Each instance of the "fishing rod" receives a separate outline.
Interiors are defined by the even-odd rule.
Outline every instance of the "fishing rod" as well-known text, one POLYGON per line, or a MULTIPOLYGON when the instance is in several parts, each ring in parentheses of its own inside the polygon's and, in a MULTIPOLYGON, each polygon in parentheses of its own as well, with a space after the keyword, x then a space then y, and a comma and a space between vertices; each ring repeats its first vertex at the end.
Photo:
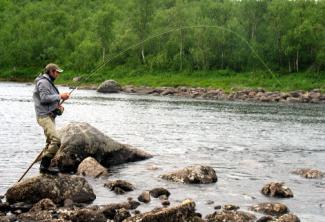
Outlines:
MULTIPOLYGON (((119 53, 112 57, 110 57, 105 60, 90 72, 87 77, 83 79, 82 75, 77 83, 72 89, 69 93, 70 96, 75 90, 77 90, 81 83, 89 79, 94 75, 107 64, 116 58, 122 55, 128 51, 137 47, 151 40, 167 34, 171 33, 175 31, 179 31, 188 29, 201 28, 214 28, 229 32, 233 34, 247 45, 249 48, 268 71, 277 81, 280 85, 281 85, 280 81, 276 78, 274 74, 271 70, 263 60, 257 53, 255 49, 249 44, 249 42, 237 33, 230 29, 221 26, 213 25, 195 25, 191 26, 184 26, 168 30, 164 32, 153 35, 137 43, 132 45, 121 51, 119 53)), ((34 161, 19 179, 18 182, 22 180, 23 178, 34 164, 35 164, 42 154, 44 150, 42 150, 34 161)), ((61 100, 60 105, 62 105, 65 101, 65 100, 61 100)))
MULTIPOLYGON (((233 34, 247 45, 256 58, 259 60, 266 69, 278 83, 281 87, 281 83, 275 75, 260 56, 258 54, 256 51, 247 40, 233 30, 221 26, 213 25, 194 25, 192 26, 184 26, 172 29, 169 30, 164 32, 153 35, 119 52, 119 53, 112 57, 110 57, 91 71, 85 79, 81 78, 77 85, 69 92, 70 96, 75 90, 77 90, 80 85, 82 81, 85 81, 89 79, 107 64, 116 58, 122 55, 128 51, 137 47, 149 41, 164 35, 171 33, 175 31, 179 31, 188 29, 201 28, 214 28, 222 30, 229 32, 233 34)), ((65 100, 64 100, 59 104, 61 105, 65 100)))

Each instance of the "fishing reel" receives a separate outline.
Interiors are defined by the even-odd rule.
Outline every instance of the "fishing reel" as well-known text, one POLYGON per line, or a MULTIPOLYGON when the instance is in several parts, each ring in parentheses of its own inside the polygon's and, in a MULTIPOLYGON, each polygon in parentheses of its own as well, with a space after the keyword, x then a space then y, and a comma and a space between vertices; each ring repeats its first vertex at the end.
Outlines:
POLYGON ((52 111, 53 115, 57 116, 61 116, 63 114, 64 110, 62 107, 62 109, 58 107, 56 109, 52 111))

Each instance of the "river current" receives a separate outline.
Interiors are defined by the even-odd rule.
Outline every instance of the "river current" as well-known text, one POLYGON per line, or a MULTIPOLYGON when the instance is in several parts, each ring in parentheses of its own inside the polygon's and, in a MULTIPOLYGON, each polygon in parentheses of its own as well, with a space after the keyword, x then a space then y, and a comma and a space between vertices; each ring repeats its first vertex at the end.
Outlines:
MULTIPOLYGON (((293 169, 309 167, 325 171, 325 105, 315 104, 292 104, 215 101, 143 95, 117 94, 101 94, 91 90, 77 90, 65 104, 65 113, 55 121, 59 128, 72 121, 80 121, 89 123, 117 141, 135 146, 155 155, 149 160, 120 165, 110 169, 111 175, 108 179, 124 179, 135 185, 136 189, 124 195, 117 195, 102 186, 107 179, 97 179, 87 178, 94 190, 97 197, 93 204, 119 203, 130 197, 136 198, 143 191, 158 187, 167 188, 171 193, 170 199, 172 206, 187 198, 193 199, 197 206, 197 211, 205 215, 213 212, 214 206, 230 203, 240 206, 241 210, 248 210, 248 207, 261 202, 274 201, 283 203, 303 221, 325 221, 325 179, 317 179, 309 180, 290 173, 293 169), (218 180, 217 184, 201 185, 189 185, 163 181, 159 175, 194 164, 209 165, 217 171, 218 180), (284 182, 294 192, 294 198, 284 199, 267 198, 259 192, 265 184, 273 181, 284 182), (208 201, 215 201, 210 206, 208 201)), ((4 194, 9 187, 16 182, 38 154, 45 143, 43 132, 36 122, 32 98, 33 84, 1 82, 0 90, 0 194, 4 194)), ((138 210, 145 211, 161 205, 158 200, 153 199, 151 203, 141 205, 138 210)), ((37 175, 39 164, 35 164, 26 177, 37 175)), ((61 92, 68 91, 67 87, 59 87, 61 92)))

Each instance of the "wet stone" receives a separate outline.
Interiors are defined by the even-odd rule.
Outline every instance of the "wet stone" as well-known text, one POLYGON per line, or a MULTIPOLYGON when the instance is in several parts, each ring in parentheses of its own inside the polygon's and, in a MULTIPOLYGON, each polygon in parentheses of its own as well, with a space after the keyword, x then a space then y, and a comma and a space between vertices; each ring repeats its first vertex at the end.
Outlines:
POLYGON ((29 211, 33 206, 33 205, 28 203, 22 202, 16 202, 18 203, 11 204, 10 207, 11 211, 18 213, 16 214, 29 211))
POLYGON ((63 203, 64 207, 68 208, 74 206, 74 202, 70 199, 65 199, 64 201, 64 205, 63 203))
POLYGON ((230 204, 227 204, 223 206, 223 209, 226 210, 230 211, 231 210, 237 210, 241 207, 230 204))
POLYGON ((170 201, 166 200, 164 200, 160 203, 165 207, 166 207, 170 205, 170 201))
POLYGON ((212 167, 206 166, 197 165, 193 165, 180 170, 165 174, 161 176, 164 179, 176 182, 186 183, 193 184, 204 184, 213 183, 217 182, 217 176, 215 171, 212 167))
POLYGON ((249 209, 253 210, 251 211, 254 211, 265 214, 275 216, 279 216, 285 214, 289 212, 289 210, 286 205, 285 205, 281 203, 261 203, 256 205, 255 205, 249 209))
POLYGON ((251 213, 240 211, 234 211, 222 210, 224 211, 216 212, 215 212, 212 214, 207 215, 206 218, 208 222, 223 222, 227 221, 236 222, 254 222, 256 218, 255 215, 251 214, 251 213))
POLYGON ((281 216, 275 221, 278 222, 300 222, 300 220, 296 215, 292 214, 286 214, 281 216))
POLYGON ((209 200, 205 202, 206 205, 210 205, 214 204, 214 201, 210 200, 209 200))
POLYGON ((284 187, 284 183, 273 182, 266 184, 262 189, 261 191, 264 195, 274 197, 286 198, 290 198, 293 197, 293 193, 290 188, 289 188, 285 186, 284 187))
POLYGON ((155 188, 151 190, 150 191, 150 195, 155 198, 157 198, 163 195, 167 196, 168 198, 170 195, 170 193, 167 189, 163 188, 155 188))
POLYGON ((131 216, 130 212, 123 208, 118 210, 117 211, 117 212, 115 216, 114 217, 114 222, 121 222, 130 217, 131 217, 131 216))
POLYGON ((316 179, 323 178, 325 175, 325 173, 321 172, 320 170, 314 169, 304 168, 300 168, 302 169, 298 169, 291 172, 294 174, 299 175, 305 178, 310 179, 316 179))
POLYGON ((39 202, 33 205, 33 206, 30 210, 31 212, 35 212, 45 210, 55 210, 57 207, 53 202, 51 199, 46 198, 39 201, 39 202))
POLYGON ((115 180, 113 181, 109 181, 104 184, 104 187, 108 187, 109 189, 113 191, 117 194, 124 194, 126 192, 132 191, 134 190, 134 186, 130 183, 124 180, 115 180))
POLYGON ((145 203, 149 203, 151 200, 150 196, 150 192, 149 191, 145 191, 143 192, 138 196, 138 200, 141 202, 145 203))
POLYGON ((274 221, 274 218, 271 216, 264 216, 260 218, 255 222, 270 222, 274 221))

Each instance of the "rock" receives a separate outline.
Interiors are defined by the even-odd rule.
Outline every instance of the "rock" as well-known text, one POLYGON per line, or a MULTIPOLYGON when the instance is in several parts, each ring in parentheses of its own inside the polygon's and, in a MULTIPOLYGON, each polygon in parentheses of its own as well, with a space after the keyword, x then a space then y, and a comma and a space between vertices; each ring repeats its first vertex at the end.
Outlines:
POLYGON ((300 169, 298 169, 291 172, 294 174, 296 174, 309 179, 316 179, 324 177, 325 173, 322 172, 316 169, 302 168, 300 169))
POLYGON ((104 184, 104 187, 108 187, 111 190, 118 194, 122 194, 129 191, 133 191, 134 190, 134 186, 130 183, 124 180, 116 180, 112 181, 109 181, 104 184))
POLYGON ((131 217, 131 216, 130 212, 123 208, 119 209, 118 208, 116 215, 114 217, 114 222, 121 222, 130 217, 131 217))
POLYGON ((155 198, 157 198, 163 195, 167 196, 167 199, 170 195, 170 193, 167 189, 163 188, 155 188, 151 190, 150 191, 150 195, 155 198))
POLYGON ((218 212, 213 212, 215 213, 206 216, 207 221, 210 222, 254 222, 256 218, 255 215, 252 214, 247 212, 239 211, 232 211, 225 210, 218 212))
POLYGON ((161 201, 161 204, 165 207, 169 206, 170 205, 170 201, 166 200, 162 200, 164 201, 161 201))
POLYGON ((92 221, 99 222, 106 222, 107 220, 103 213, 97 210, 97 209, 86 208, 84 209, 79 209, 75 211, 65 212, 64 219, 69 221, 82 222, 88 222, 92 221))
POLYGON ((49 198, 55 203, 62 203, 66 199, 70 199, 77 203, 88 202, 93 201, 96 197, 91 187, 85 179, 81 177, 75 176, 61 175, 57 176, 45 175, 40 175, 35 177, 29 178, 22 181, 9 188, 6 194, 7 199, 9 203, 24 202, 35 203, 45 198, 49 198))
POLYGON ((33 205, 28 203, 22 202, 16 202, 18 203, 14 203, 10 205, 10 209, 13 213, 14 212, 20 213, 29 211, 33 206, 33 205))
POLYGON ((185 200, 179 205, 175 207, 170 208, 156 209, 149 212, 144 213, 136 215, 132 217, 128 218, 124 221, 122 222, 148 222, 152 221, 167 222, 188 222, 190 221, 195 222, 193 221, 199 222, 203 221, 202 219, 198 218, 195 212, 195 203, 191 200, 185 200))
POLYGON ((7 202, 3 202, 5 203, 0 203, 0 212, 8 212, 10 209, 10 204, 7 202))
POLYGON ((214 207, 215 210, 219 210, 223 207, 221 205, 217 205, 215 206, 214 207))
POLYGON ((78 77, 75 77, 71 80, 74 82, 78 82, 83 78, 80 76, 76 76, 78 77))
POLYGON ((103 185, 106 187, 107 187, 112 190, 116 187, 118 187, 126 191, 132 191, 134 190, 134 186, 130 183, 124 180, 116 180, 112 181, 108 181, 103 185))
POLYGON ((89 176, 97 178, 101 176, 108 176, 109 174, 107 170, 108 169, 104 167, 100 164, 93 158, 91 157, 87 157, 80 163, 78 167, 77 172, 78 175, 89 176))
POLYGON ((293 197, 293 193, 290 188, 289 188, 285 186, 284 187, 284 183, 273 182, 266 184, 262 189, 261 191, 264 195, 274 197, 286 198, 290 198, 293 197))
POLYGON ((151 200, 149 191, 145 191, 141 193, 142 194, 138 196, 138 200, 141 202, 145 203, 149 203, 151 200))
POLYGON ((241 207, 230 204, 227 204, 223 206, 223 209, 226 210, 230 211, 231 210, 237 210, 241 207))
POLYGON ((92 157, 102 165, 108 167, 119 164, 147 159, 152 157, 152 155, 128 145, 122 144, 115 141, 104 134, 97 129, 86 123, 74 122, 67 125, 58 131, 61 141, 61 147, 54 158, 58 165, 61 171, 70 172, 75 172, 80 162, 90 156, 92 157))
POLYGON ((70 199, 65 199, 64 202, 63 206, 67 208, 73 207, 75 203, 70 199))
POLYGON ((161 176, 163 179, 170 180, 176 182, 188 183, 201 184, 213 183, 217 182, 217 176, 215 170, 211 167, 207 166, 195 165, 194 166, 190 166, 183 169, 172 172, 161 176))
POLYGON ((137 208, 140 204, 140 203, 136 201, 130 200, 131 201, 121 203, 113 204, 109 204, 102 207, 101 211, 105 216, 106 218, 110 219, 114 219, 115 215, 117 214, 119 209, 133 210, 137 208))
POLYGON ((100 84, 101 85, 97 88, 97 92, 106 93, 119 93, 117 92, 121 91, 121 86, 116 81, 112 80, 107 80, 100 84))
POLYGON ((0 222, 14 222, 18 221, 17 218, 18 217, 14 214, 9 214, 11 215, 8 215, 4 216, 6 215, 0 216, 0 222))
POLYGON ((274 218, 271 216, 264 216, 260 218, 255 222, 274 222, 274 218))
POLYGON ((287 214, 283 215, 276 220, 276 222, 300 222, 300 220, 296 215, 290 214, 287 214))
POLYGON ((51 199, 46 198, 41 200, 35 204, 34 205, 30 210, 30 212, 36 212, 46 210, 55 210, 57 207, 53 202, 51 199))
POLYGON ((285 214, 289 212, 289 210, 286 205, 279 203, 262 203, 255 205, 250 208, 252 210, 261 213, 274 216, 279 216, 285 214))
POLYGON ((18 221, 52 221, 52 212, 45 210, 41 211, 36 211, 23 213, 18 215, 18 221))

